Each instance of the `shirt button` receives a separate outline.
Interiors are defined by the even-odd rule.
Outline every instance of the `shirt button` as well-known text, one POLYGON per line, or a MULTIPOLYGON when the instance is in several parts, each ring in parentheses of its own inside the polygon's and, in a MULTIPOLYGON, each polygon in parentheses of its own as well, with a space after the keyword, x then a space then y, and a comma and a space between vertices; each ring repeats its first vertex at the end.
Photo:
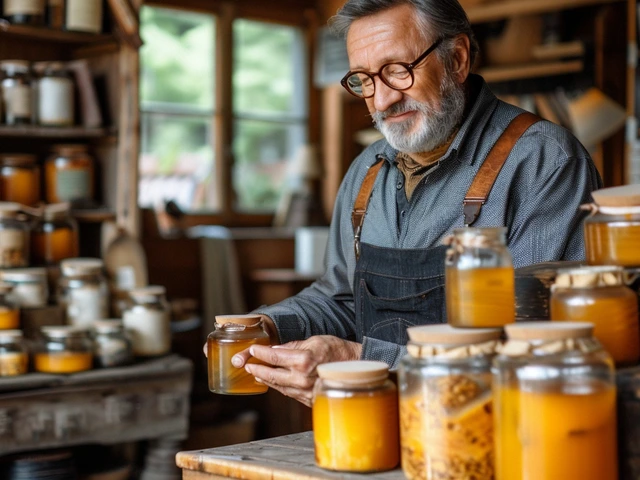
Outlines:
POLYGON ((397 188, 398 190, 402 189, 403 186, 403 182, 401 181, 400 180, 397 184, 397 188))
POLYGON ((401 216, 404 217, 405 215, 405 211, 401 211, 401 216))

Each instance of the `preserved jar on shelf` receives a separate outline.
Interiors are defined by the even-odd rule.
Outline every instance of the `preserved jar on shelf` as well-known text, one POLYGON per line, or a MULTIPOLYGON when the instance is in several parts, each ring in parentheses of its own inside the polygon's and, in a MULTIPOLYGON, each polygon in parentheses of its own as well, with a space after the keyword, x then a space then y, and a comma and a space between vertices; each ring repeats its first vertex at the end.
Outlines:
POLYGON ((108 317, 109 294, 106 280, 103 274, 103 263, 101 259, 85 258, 64 259, 60 265, 62 275, 58 281, 58 303, 65 308, 68 323, 75 326, 90 327, 95 320, 103 319, 108 317))
POLYGON ((102 32, 103 18, 103 0, 65 0, 65 30, 93 33, 97 34, 102 32))
POLYGON ((94 198, 94 161, 88 152, 87 145, 54 145, 52 155, 47 158, 45 166, 46 199, 48 203, 58 203, 68 201, 77 204, 90 204, 94 198))
POLYGON ((171 351, 171 334, 170 311, 165 297, 166 289, 161 286, 149 286, 134 289, 129 292, 130 301, 123 313, 123 322, 132 339, 134 355, 143 357, 164 355, 171 351))
MULTIPOLYGON (((207 342, 208 372, 209 389, 215 393, 237 395, 259 394, 267 392, 268 388, 265 384, 257 382, 255 378, 243 368, 237 368, 230 363, 233 356, 255 344, 262 345, 270 345, 269 335, 265 331, 261 315, 250 315, 220 315, 216 316, 215 330, 208 335, 207 342)), ((251 358, 248 363, 260 363, 255 358, 251 358)))
POLYGON ((554 284, 551 289, 550 306, 550 315, 552 321, 580 321, 594 323, 594 334, 619 367, 637 364, 640 359, 640 335, 638 301, 638 295, 625 285, 625 273, 622 267, 614 266, 597 266, 559 270, 554 284))
POLYGON ((42 339, 34 356, 34 366, 36 371, 46 373, 55 373, 60 374, 73 373, 90 370, 93 364, 93 343, 88 329, 81 327, 65 325, 67 326, 46 326, 41 328, 42 339))
POLYGON ((28 352, 23 337, 23 331, 17 330, 0 330, 0 377, 11 377, 26 374, 28 371, 28 352))
POLYGON ((40 187, 41 179, 40 167, 37 163, 37 159, 35 155, 25 154, 0 154, 0 201, 9 202, 14 202, 29 206, 35 206, 42 200, 40 187))
POLYGON ((597 480, 618 478, 618 466, 616 435, 616 385, 612 359, 593 336, 593 324, 581 322, 527 322, 506 327, 508 340, 494 361, 493 373, 496 459, 496 480, 538 480, 561 479, 597 480))
POLYGON ((463 228, 454 230, 453 235, 446 240, 450 247, 447 253, 445 273, 445 291, 448 323, 456 327, 500 327, 515 321, 515 278, 511 254, 506 246, 506 228, 498 227, 496 228, 463 228))
POLYGON ((44 207, 42 217, 35 221, 31 235, 31 253, 32 263, 42 265, 54 265, 65 259, 77 257, 79 252, 78 226, 76 220, 70 216, 70 205, 66 203, 48 205, 44 207))
POLYGON ((398 382, 400 393, 400 425, 402 465, 406 478, 410 480, 456 480, 464 478, 473 478, 477 480, 494 480, 494 461, 492 397, 491 386, 491 362, 500 343, 502 329, 459 329, 446 325, 429 325, 409 328, 408 353, 401 362, 398 373, 398 382))
POLYGON ((383 362, 361 361, 325 363, 317 367, 318 378, 314 387, 313 396, 312 415, 316 462, 319 467, 331 470, 350 472, 375 472, 393 469, 398 465, 400 458, 399 451, 398 400, 396 387, 388 378, 388 365, 383 362))
POLYGON ((45 22, 45 16, 46 0, 4 0, 3 15, 11 24, 23 25, 42 26, 45 22))
POLYGON ((34 96, 29 62, 20 60, 5 60, 0 63, 0 69, 2 72, 2 97, 4 109, 4 123, 8 125, 24 125, 31 124, 33 119, 33 96, 34 96))
POLYGON ((131 340, 127 334, 124 327, 123 321, 119 319, 106 319, 94 322, 95 362, 96 366, 102 368, 107 368, 127 365, 133 362, 133 350, 131 340))
POLYGON ((34 68, 41 72, 40 77, 37 82, 37 113, 38 111, 37 119, 39 124, 45 126, 64 127, 74 125, 74 82, 68 68, 61 62, 41 62, 35 64, 34 68))
POLYGON ((0 282, 0 330, 9 330, 18 329, 20 326, 20 309, 18 305, 11 296, 13 289, 13 285, 4 282, 0 282))
POLYGON ((26 219, 19 204, 7 202, 0 202, 0 268, 9 268, 26 267, 29 263, 30 224, 26 219))
POLYGON ((45 268, 26 268, 24 269, 12 269, 0 271, 0 281, 10 284, 13 288, 10 297, 20 308, 36 308, 45 307, 48 302, 49 293, 47 276, 47 272, 45 268))
POLYGON ((65 0, 47 0, 46 18, 48 27, 57 30, 63 29, 64 25, 65 18, 64 11, 64 6, 65 0))

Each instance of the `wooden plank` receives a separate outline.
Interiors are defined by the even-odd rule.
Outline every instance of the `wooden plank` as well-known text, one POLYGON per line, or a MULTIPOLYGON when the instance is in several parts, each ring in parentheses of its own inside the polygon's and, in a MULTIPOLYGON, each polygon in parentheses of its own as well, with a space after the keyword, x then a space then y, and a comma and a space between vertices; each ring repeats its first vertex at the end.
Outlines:
POLYGON ((67 44, 113 44, 117 42, 112 35, 104 34, 97 34, 74 32, 38 27, 34 27, 23 25, 14 25, 4 22, 0 24, 0 32, 1 36, 12 37, 20 37, 21 40, 26 40, 52 42, 67 44))
POLYGON ((489 67, 481 69, 478 73, 483 76, 486 82, 492 83, 522 79, 534 78, 581 72, 584 67, 584 63, 580 60, 561 62, 563 61, 545 63, 498 67, 489 67))
POLYGON ((583 42, 579 41, 574 41, 572 42, 557 43, 538 45, 533 47, 532 52, 533 57, 538 60, 552 60, 570 57, 574 57, 583 56, 585 52, 585 48, 583 42))
POLYGON ((71 127, 44 127, 32 125, 11 126, 3 124, 0 128, 0 137, 13 137, 17 138, 21 137, 36 138, 67 138, 71 139, 88 138, 99 138, 109 136, 114 134, 113 129, 101 128, 71 127))

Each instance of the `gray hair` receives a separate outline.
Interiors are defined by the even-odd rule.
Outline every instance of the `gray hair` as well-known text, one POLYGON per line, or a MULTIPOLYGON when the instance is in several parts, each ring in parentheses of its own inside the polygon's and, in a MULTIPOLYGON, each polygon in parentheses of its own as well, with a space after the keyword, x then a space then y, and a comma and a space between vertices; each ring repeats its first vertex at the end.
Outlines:
POLYGON ((454 37, 460 34, 466 35, 470 42, 470 63, 472 67, 479 52, 479 48, 466 13, 457 0, 348 0, 335 16, 330 19, 329 23, 334 34, 345 38, 352 23, 356 20, 397 6, 406 4, 412 6, 417 12, 417 23, 426 41, 434 41, 438 38, 446 38, 441 47, 436 50, 437 55, 450 71, 452 59, 449 54, 455 45, 454 37), (436 38, 429 38, 429 31, 434 32, 436 38))

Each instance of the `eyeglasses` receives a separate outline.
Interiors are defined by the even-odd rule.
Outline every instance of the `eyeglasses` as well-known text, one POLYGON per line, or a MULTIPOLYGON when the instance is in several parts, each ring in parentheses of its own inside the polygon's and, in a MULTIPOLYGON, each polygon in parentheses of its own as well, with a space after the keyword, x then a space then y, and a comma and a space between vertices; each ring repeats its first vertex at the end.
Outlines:
POLYGON ((377 73, 373 73, 362 70, 350 71, 342 78, 341 85, 350 93, 359 98, 370 98, 374 96, 375 92, 375 84, 374 77, 379 76, 383 83, 392 89, 400 91, 406 90, 412 87, 414 83, 414 69, 419 64, 443 42, 444 38, 440 38, 435 42, 414 61, 410 63, 398 62, 383 64, 377 73))

